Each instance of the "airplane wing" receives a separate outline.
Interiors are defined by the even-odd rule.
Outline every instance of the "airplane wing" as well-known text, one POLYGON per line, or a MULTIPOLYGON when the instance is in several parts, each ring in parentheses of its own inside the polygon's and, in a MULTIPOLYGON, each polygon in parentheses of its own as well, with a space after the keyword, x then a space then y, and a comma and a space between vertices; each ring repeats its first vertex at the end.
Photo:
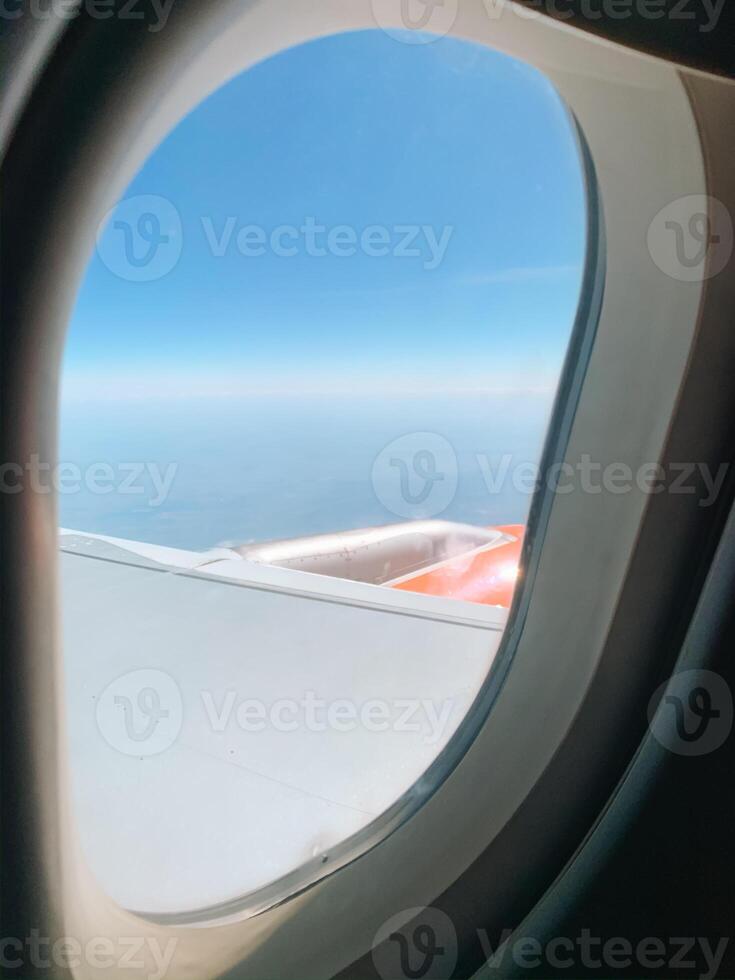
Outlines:
POLYGON ((480 529, 438 521, 291 541, 196 552, 65 530, 60 535, 64 656, 74 795, 82 846, 106 890, 125 907, 152 913, 215 905, 276 880, 312 859, 327 860, 333 846, 366 826, 413 786, 457 729, 486 678, 502 636, 508 610, 500 605, 464 602, 438 592, 437 577, 461 578, 465 597, 469 571, 479 560, 484 573, 493 553, 505 565, 521 538, 510 529, 480 529))

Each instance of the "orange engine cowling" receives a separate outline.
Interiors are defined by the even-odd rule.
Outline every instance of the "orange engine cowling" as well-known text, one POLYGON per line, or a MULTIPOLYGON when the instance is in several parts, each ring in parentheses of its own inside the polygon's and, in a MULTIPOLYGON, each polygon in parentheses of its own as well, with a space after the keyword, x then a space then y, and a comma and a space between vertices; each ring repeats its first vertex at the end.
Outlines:
POLYGON ((407 591, 508 608, 511 604, 518 576, 521 551, 525 529, 523 525, 496 526, 508 538, 495 545, 475 550, 446 560, 425 570, 390 584, 394 588, 407 591))

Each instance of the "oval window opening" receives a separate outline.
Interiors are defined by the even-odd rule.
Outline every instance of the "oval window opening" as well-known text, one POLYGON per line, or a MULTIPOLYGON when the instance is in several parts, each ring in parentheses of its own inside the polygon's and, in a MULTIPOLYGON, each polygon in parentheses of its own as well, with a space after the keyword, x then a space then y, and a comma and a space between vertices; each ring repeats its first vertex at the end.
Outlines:
POLYGON ((574 124, 551 84, 537 69, 486 48, 446 37, 418 46, 377 30, 332 36, 284 51, 235 78, 192 111, 152 154, 104 223, 74 311, 65 358, 59 477, 65 661, 75 811, 85 856, 104 889, 124 907, 160 917, 244 902, 262 908, 335 866, 356 839, 375 830, 439 755, 471 707, 493 664, 519 577, 520 550, 558 380, 578 307, 585 259, 586 187, 574 124))

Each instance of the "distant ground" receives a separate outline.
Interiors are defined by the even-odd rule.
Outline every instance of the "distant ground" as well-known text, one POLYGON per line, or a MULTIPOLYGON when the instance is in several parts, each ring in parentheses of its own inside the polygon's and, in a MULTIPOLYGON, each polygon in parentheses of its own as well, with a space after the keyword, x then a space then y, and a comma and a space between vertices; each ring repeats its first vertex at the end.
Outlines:
MULTIPOLYGON (((60 523, 66 527, 183 548, 204 549, 217 544, 288 537, 406 520, 393 505, 408 506, 409 516, 433 516, 479 524, 524 522, 531 499, 521 479, 514 482, 514 464, 539 461, 552 396, 476 394, 394 397, 308 396, 261 396, 250 399, 80 404, 67 405, 62 412, 60 461, 73 463, 82 471, 81 485, 60 493, 60 523), (447 439, 457 460, 457 487, 452 501, 438 513, 432 512, 444 502, 430 495, 422 506, 420 485, 410 485, 419 503, 405 502, 400 491, 400 469, 390 448, 378 468, 373 465, 385 447, 400 437, 425 431, 447 439), (113 488, 85 476, 100 462, 116 474, 113 488), (504 453, 514 458, 499 486, 488 487, 487 478, 497 474, 504 453), (168 476, 170 483, 164 494, 156 488, 150 470, 168 476)), ((451 457, 436 460, 438 477, 452 481, 451 457)), ((423 437, 414 438, 417 453, 422 451, 423 437)))

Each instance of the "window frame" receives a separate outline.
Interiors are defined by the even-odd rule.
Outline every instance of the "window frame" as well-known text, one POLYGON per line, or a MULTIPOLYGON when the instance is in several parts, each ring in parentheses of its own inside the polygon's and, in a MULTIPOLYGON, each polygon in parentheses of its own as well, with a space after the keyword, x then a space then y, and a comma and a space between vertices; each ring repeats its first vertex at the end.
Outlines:
MULTIPOLYGON (((23 494, 0 500, 5 551, 7 650, 16 679, 11 698, 3 691, 5 750, 14 760, 17 811, 8 825, 19 856, 3 853, 5 866, 18 871, 13 921, 74 935, 130 934, 130 929, 179 940, 176 963, 196 962, 198 976, 213 976, 242 962, 249 975, 335 972, 368 949, 378 926, 393 910, 427 904, 446 889, 502 831, 545 772, 601 666, 608 636, 648 502, 639 494, 595 508, 588 500, 555 497, 549 506, 542 550, 526 559, 538 588, 525 590, 525 615, 509 629, 503 646, 516 654, 490 714, 440 790, 377 846, 288 901, 249 918, 234 908, 205 923, 173 926, 134 918, 105 899, 80 863, 67 797, 56 617, 56 502, 23 494), (548 686, 538 681, 554 628, 562 636, 559 598, 572 590, 559 567, 566 561, 576 571, 582 608, 589 607, 548 686), (593 569, 612 547, 615 558, 595 586, 579 565, 582 552, 593 569), (522 765, 514 768, 496 754, 512 732, 522 765), (534 705, 542 727, 518 725, 518 706, 534 705), (323 938, 328 925, 334 940, 326 950, 323 938), (593 527, 604 543, 583 537, 593 527)), ((69 27, 15 134, 4 179, 20 191, 4 217, 6 254, 18 243, 7 264, 13 280, 4 314, 2 383, 4 458, 54 457, 57 386, 64 327, 93 239, 96 223, 158 139, 202 92, 203 81, 216 87, 260 46, 261 56, 318 34, 374 26, 369 5, 358 1, 303 10, 293 0, 249 7, 233 25, 235 6, 224 2, 206 12, 184 4, 172 12, 171 30, 158 38, 123 22, 78 20, 69 27), (178 75, 182 63, 188 65, 188 86, 170 88, 167 99, 151 113, 151 95, 178 75), (90 79, 123 66, 124 78, 85 101, 90 79), (21 188, 33 177, 34 200, 21 188), (38 126, 45 124, 42 147, 38 145, 38 126)), ((587 364, 568 362, 567 372, 582 383, 565 391, 556 413, 566 413, 568 456, 595 442, 624 458, 661 459, 695 336, 703 286, 651 280, 668 297, 648 336, 637 338, 642 361, 631 366, 641 380, 657 364, 650 391, 616 391, 606 378, 612 363, 618 380, 625 378, 636 327, 620 315, 626 310, 624 217, 634 221, 642 200, 639 229, 676 193, 706 192, 704 166, 689 101, 699 82, 689 76, 686 91, 675 68, 625 53, 538 20, 485 20, 481 11, 463 10, 453 33, 523 57, 549 75, 576 115, 590 145, 607 214, 607 283, 597 336, 587 364), (623 202, 614 143, 632 135, 624 126, 635 120, 644 151, 651 114, 646 102, 625 113, 610 82, 629 86, 631 66, 692 136, 662 181, 642 168, 632 201, 623 202), (602 110, 614 124, 612 135, 595 118, 602 110), (634 409, 640 426, 625 430, 634 409)), ((610 734, 620 725, 615 704, 600 722, 610 734)), ((536 849, 531 839, 512 864, 529 861, 536 849)), ((502 873, 489 891, 502 897, 502 873)), ((549 820, 565 821, 558 805, 549 820)), ((565 438, 546 454, 562 451, 565 438)))

